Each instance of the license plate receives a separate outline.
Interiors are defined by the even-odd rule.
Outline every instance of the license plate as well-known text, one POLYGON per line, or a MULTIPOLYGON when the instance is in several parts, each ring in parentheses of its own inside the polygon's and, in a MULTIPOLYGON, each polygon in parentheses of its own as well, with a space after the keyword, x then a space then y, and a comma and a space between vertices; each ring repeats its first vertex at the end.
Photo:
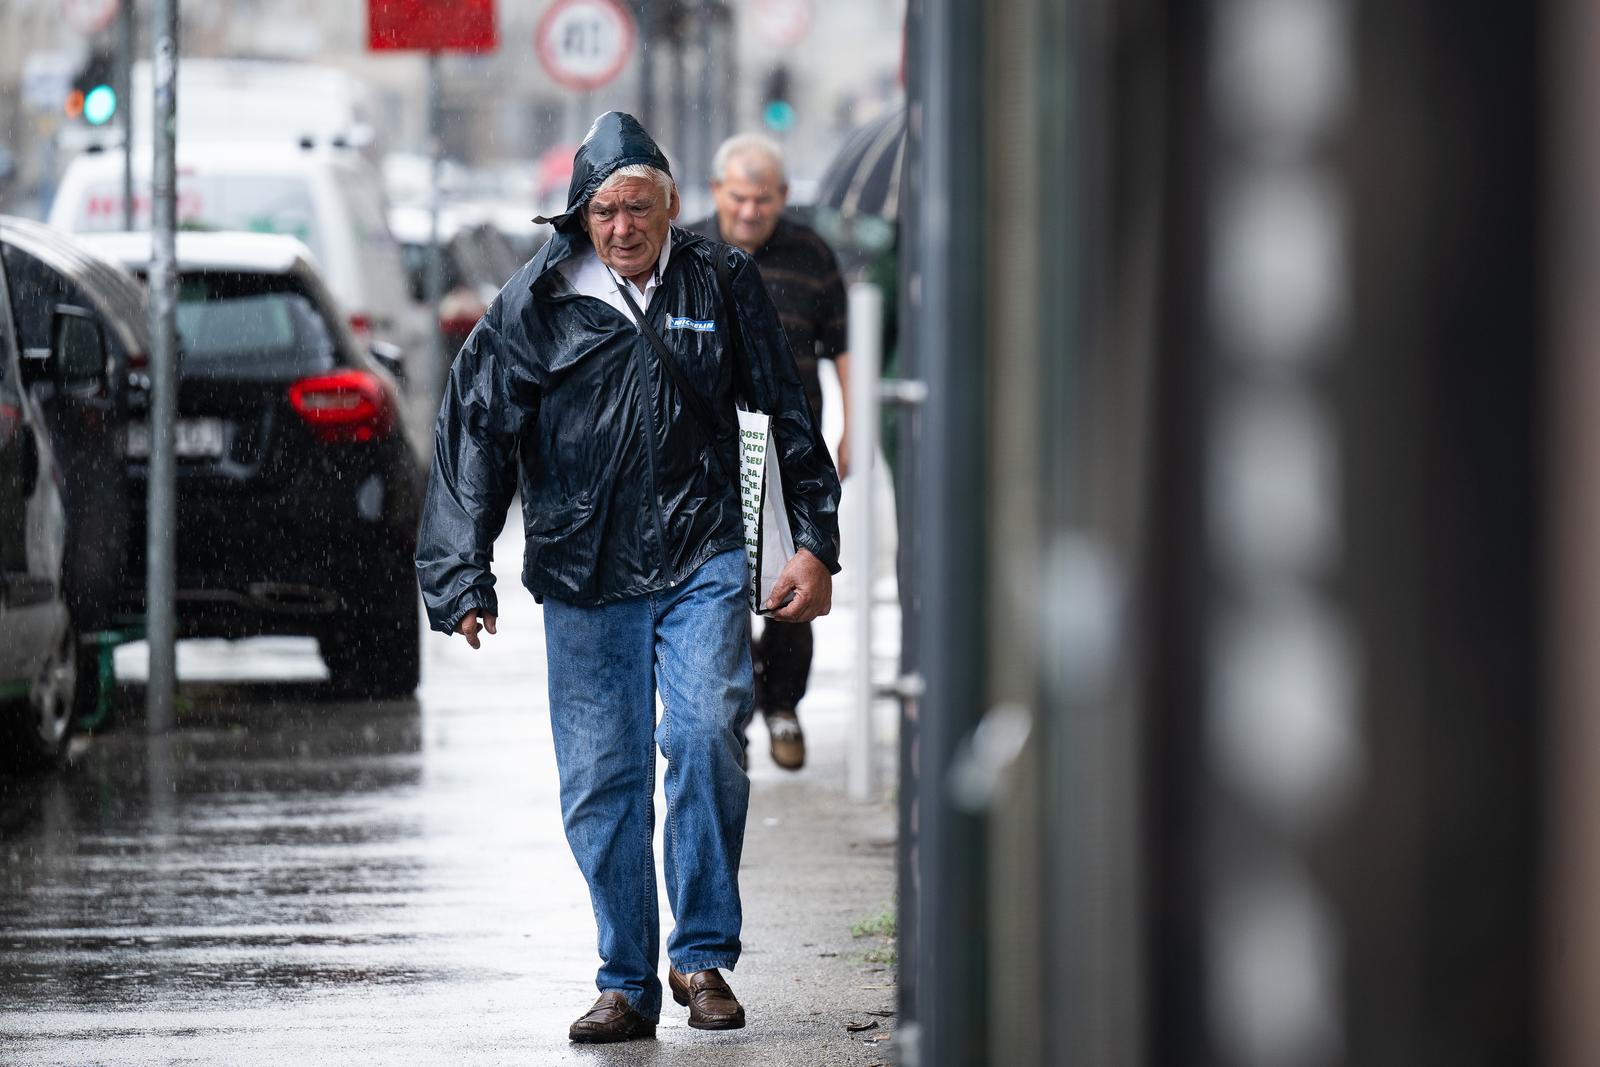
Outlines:
MULTIPOLYGON (((212 418, 179 419, 176 423, 174 441, 176 457, 188 459, 221 457, 224 450, 223 420, 212 418)), ((129 423, 127 438, 127 455, 131 458, 148 458, 150 451, 150 435, 147 423, 129 423)))

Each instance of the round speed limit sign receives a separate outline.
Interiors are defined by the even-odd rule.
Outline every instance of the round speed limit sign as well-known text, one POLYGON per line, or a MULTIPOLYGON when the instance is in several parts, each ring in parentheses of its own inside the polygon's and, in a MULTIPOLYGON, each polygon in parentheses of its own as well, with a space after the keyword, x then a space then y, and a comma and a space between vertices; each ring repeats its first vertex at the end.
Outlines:
POLYGON ((613 80, 626 64, 634 44, 635 28, 631 15, 615 0, 558 0, 543 15, 535 31, 536 50, 542 65, 553 81, 567 88, 582 91, 601 88, 613 80))

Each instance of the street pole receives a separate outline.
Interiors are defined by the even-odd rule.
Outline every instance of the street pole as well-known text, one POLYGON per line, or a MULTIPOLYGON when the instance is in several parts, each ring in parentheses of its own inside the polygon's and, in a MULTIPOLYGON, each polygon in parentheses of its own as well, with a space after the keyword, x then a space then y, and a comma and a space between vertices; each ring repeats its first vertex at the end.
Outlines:
POLYGON ((165 735, 174 723, 176 686, 174 593, 175 465, 174 438, 177 379, 175 215, 175 125, 178 52, 178 0, 154 0, 153 72, 152 259, 149 276, 151 353, 150 446, 147 491, 147 635, 149 650, 149 676, 147 690, 147 729, 153 735, 165 735))
POLYGON ((639 63, 639 119, 647 130, 655 130, 655 73, 654 54, 657 26, 656 4, 648 1, 639 5, 640 36, 641 40, 639 63))
MULTIPOLYGON (((671 94, 671 105, 673 114, 672 155, 676 155, 686 165, 689 161, 687 99, 687 78, 685 48, 687 35, 680 17, 677 23, 672 41, 671 94)), ((679 169, 686 177, 688 172, 683 165, 679 169)))
MULTIPOLYGON (((707 185, 710 169, 711 157, 717 147, 716 134, 718 128, 716 100, 713 75, 713 29, 714 9, 711 0, 703 0, 699 7, 697 18, 697 39, 702 73, 698 81, 698 116, 696 146, 692 156, 693 167, 689 172, 694 180, 696 190, 703 192, 707 185)), ((680 146, 680 150, 687 151, 687 146, 680 146)))
POLYGON ((851 800, 865 803, 876 799, 876 740, 873 718, 875 699, 872 646, 874 591, 873 563, 875 554, 874 471, 878 440, 878 380, 880 376, 883 294, 875 284, 861 282, 850 285, 848 296, 849 405, 850 419, 850 460, 856 483, 857 505, 851 534, 855 545, 856 657, 854 684, 854 709, 847 752, 847 789, 851 800))
POLYGON ((452 354, 446 351, 446 342, 440 318, 440 305, 443 293, 443 267, 441 238, 442 108, 442 87, 440 75, 440 54, 437 50, 428 52, 427 74, 429 152, 431 157, 429 198, 430 236, 426 278, 426 299, 431 319, 433 357, 430 361, 425 382, 430 399, 435 401, 441 396, 452 354))
POLYGON ((123 155, 123 229, 131 231, 134 227, 132 81, 135 46, 135 23, 134 0, 122 0, 118 13, 119 31, 117 98, 124 138, 123 155))
POLYGON ((725 114, 724 139, 742 131, 741 121, 743 96, 739 70, 738 23, 738 12, 730 5, 723 4, 723 55, 725 114))
POLYGON ((571 90, 567 98, 567 119, 568 141, 575 145, 581 143, 589 127, 588 107, 591 96, 587 91, 571 90))

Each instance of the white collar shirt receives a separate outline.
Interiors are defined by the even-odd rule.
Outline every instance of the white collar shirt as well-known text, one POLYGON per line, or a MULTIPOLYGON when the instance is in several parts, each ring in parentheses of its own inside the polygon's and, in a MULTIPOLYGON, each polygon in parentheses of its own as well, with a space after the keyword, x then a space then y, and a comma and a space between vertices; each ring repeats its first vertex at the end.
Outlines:
POLYGON ((628 286, 643 312, 647 310, 654 293, 659 289, 668 263, 672 245, 672 235, 669 228, 655 268, 642 290, 631 281, 616 275, 601 261, 591 243, 584 250, 557 264, 556 268, 578 294, 597 298, 615 308, 631 323, 633 316, 618 288, 618 284, 628 286))

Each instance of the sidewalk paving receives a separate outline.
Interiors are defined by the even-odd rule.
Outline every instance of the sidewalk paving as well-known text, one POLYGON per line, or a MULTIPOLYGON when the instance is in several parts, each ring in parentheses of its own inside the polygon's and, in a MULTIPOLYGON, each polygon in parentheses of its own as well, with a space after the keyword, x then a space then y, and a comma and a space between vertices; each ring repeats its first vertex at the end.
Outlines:
MULTIPOLYGON (((183 696, 166 789, 150 787, 145 741, 137 724, 91 739, 66 775, 38 787, 43 822, 12 839, 7 883, 0 883, 0 947, 0 1063, 454 1065, 673 1064, 803 1067, 887 1063, 896 1002, 891 938, 852 934, 893 907, 895 813, 890 784, 872 805, 849 802, 845 787, 854 633, 849 590, 839 586, 834 614, 818 622, 812 690, 801 709, 809 747, 807 767, 793 774, 771 764, 762 723, 751 724, 751 801, 741 879, 745 953, 730 981, 748 1010, 748 1027, 723 1034, 688 1029, 685 1010, 667 1001, 655 1041, 601 1047, 569 1044, 566 1027, 594 1001, 595 933, 587 892, 562 834, 546 693, 542 614, 512 577, 501 579, 501 630, 475 653, 460 639, 428 635, 422 688, 415 703, 344 705, 315 696, 321 665, 309 641, 185 642, 178 651, 183 696), (278 685, 227 685, 243 677, 278 685)), ((877 708, 879 781, 892 784, 895 760, 893 709, 877 708)), ((501 575, 518 573, 521 525, 513 521, 496 548, 501 575)), ((893 667, 893 606, 878 607, 880 677, 893 667)), ((118 650, 119 676, 141 677, 140 648, 118 650)), ((663 944, 672 923, 661 886, 663 944)))
MULTIPOLYGON (((729 980, 745 1005, 750 1024, 742 1031, 709 1034, 686 1027, 686 1010, 666 1000, 656 1041, 612 1046, 568 1046, 564 1028, 594 997, 593 928, 585 888, 565 845, 551 861, 544 887, 566 901, 573 928, 564 939, 560 970, 532 991, 542 1006, 536 1048, 523 1048, 523 1063, 690 1063, 732 1067, 887 1063, 896 1001, 892 938, 852 933, 894 907, 895 811, 890 788, 876 804, 849 802, 845 782, 853 657, 853 608, 841 587, 834 613, 818 622, 811 691, 801 708, 808 746, 808 765, 796 774, 776 767, 768 755, 765 728, 758 719, 751 727, 751 800, 741 878, 745 918, 743 959, 729 980)), ((549 826, 541 841, 560 832, 545 687, 542 619, 537 606, 521 589, 502 580, 501 630, 476 654, 463 642, 436 635, 428 641, 422 697, 429 732, 442 746, 475 748, 463 731, 475 690, 513 701, 533 716, 540 773, 550 775, 544 794, 515 804, 549 826)), ((880 706, 877 719, 879 782, 892 783, 895 769, 893 711, 880 706)), ((514 537, 497 545, 505 574, 515 574, 521 548, 514 537)), ((663 943, 672 923, 664 886, 658 883, 663 943)), ((876 611, 880 627, 894 623, 892 606, 876 611)), ((883 671, 892 663, 894 648, 878 652, 883 671)), ((665 810, 658 763, 657 812, 665 810)), ((499 713, 478 703, 476 712, 498 719, 499 713)))

